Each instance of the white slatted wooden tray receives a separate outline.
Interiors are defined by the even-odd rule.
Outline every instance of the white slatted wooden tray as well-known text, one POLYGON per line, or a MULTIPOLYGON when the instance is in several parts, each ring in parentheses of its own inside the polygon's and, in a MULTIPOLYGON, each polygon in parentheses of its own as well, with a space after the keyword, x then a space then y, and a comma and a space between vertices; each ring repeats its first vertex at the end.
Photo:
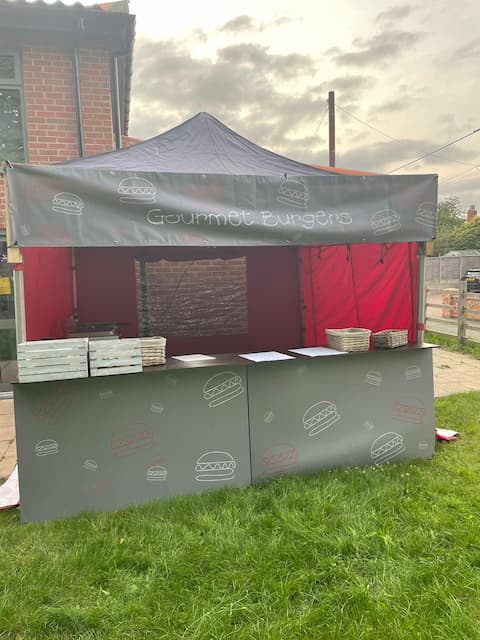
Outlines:
POLYGON ((35 341, 20 343, 17 348, 18 370, 18 379, 20 383, 81 378, 88 377, 88 339, 66 339, 63 340, 35 341))
POLYGON ((140 342, 138 338, 127 338, 129 339, 111 340, 96 340, 89 343, 90 376, 100 376, 134 373, 142 372, 142 356, 140 342))

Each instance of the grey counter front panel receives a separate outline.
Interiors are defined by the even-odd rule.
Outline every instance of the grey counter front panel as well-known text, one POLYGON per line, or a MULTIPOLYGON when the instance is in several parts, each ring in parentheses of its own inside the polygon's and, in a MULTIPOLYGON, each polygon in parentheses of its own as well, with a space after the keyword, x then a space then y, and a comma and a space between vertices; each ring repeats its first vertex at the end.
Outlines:
POLYGON ((246 486, 251 480, 245 366, 157 372, 149 375, 139 374, 15 385, 14 392, 22 520, 30 521, 58 518, 86 511, 110 510, 137 503, 227 486, 246 486))
POLYGON ((432 456, 434 449, 434 422, 432 356, 431 348, 416 350, 375 352, 350 356, 321 357, 262 364, 248 369, 248 389, 253 481, 285 473, 308 472, 339 466, 366 465, 432 456))

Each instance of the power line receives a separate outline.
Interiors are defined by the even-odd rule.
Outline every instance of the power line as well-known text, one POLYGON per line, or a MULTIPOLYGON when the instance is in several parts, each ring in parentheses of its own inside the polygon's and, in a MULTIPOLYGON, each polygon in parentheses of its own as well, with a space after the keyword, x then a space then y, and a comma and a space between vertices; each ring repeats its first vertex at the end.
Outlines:
POLYGON ((408 146, 407 144, 393 137, 370 124, 362 120, 342 107, 336 103, 336 107, 347 114, 347 115, 361 123, 380 134, 393 141, 404 146, 408 146))
MULTIPOLYGON (((352 118, 356 120, 374 131, 391 140, 401 145, 406 148, 410 148, 410 145, 400 140, 393 137, 388 134, 356 116, 341 106, 337 102, 336 107, 338 108, 352 118)), ((458 160, 453 160, 454 163, 475 168, 479 167, 479 165, 458 160)), ((453 144, 463 138, 460 139, 449 144, 453 144)), ((477 130, 468 135, 471 135, 479 130, 477 130)), ((396 169, 392 171, 399 170, 396 169)))
POLYGON ((457 178, 467 175, 475 170, 476 170, 480 172, 480 165, 473 165, 470 169, 446 178, 441 181, 444 182, 449 182, 457 178))
POLYGON ((323 113, 318 123, 311 140, 310 144, 304 153, 306 155, 311 149, 315 138, 323 122, 328 111, 328 101, 325 101, 325 104, 323 113))
POLYGON ((480 132, 480 127, 471 132, 460 137, 428 153, 423 155, 392 170, 387 173, 390 174, 411 165, 451 146, 463 140, 468 138, 477 133, 480 132))

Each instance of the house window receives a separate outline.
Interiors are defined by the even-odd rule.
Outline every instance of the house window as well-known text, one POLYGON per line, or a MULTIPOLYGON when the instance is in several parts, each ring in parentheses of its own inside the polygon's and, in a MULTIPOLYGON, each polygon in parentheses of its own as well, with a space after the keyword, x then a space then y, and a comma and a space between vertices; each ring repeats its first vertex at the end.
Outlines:
POLYGON ((20 60, 18 54, 0 51, 0 160, 7 160, 11 162, 25 162, 25 144, 23 114, 23 103, 20 60))

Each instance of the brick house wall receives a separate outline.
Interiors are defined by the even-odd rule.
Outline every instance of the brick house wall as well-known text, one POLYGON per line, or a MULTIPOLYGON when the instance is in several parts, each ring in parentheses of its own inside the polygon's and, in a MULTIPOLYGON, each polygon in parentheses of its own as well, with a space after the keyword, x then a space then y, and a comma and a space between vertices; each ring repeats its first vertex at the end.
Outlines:
MULTIPOLYGON (((22 49, 22 70, 24 101, 24 118, 29 164, 48 164, 79 157, 78 147, 71 53, 60 48, 39 46, 27 46, 22 49)), ((86 156, 113 150, 114 145, 110 85, 110 69, 108 53, 100 50, 79 50, 79 62, 83 128, 86 156)), ((5 198, 3 177, 0 177, 0 229, 5 228, 5 198)))

